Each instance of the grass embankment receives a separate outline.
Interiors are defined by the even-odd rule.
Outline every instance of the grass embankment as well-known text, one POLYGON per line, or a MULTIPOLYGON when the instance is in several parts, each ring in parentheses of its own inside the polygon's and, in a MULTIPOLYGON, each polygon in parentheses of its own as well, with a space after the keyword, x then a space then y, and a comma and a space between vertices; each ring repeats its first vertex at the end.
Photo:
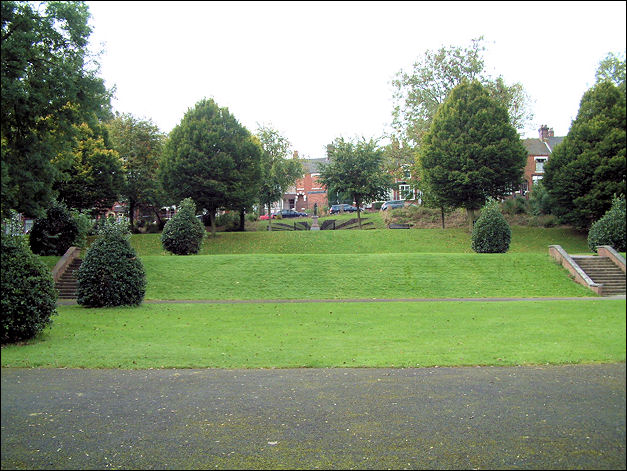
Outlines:
POLYGON ((611 362, 625 361, 625 300, 598 300, 581 301, 487 302, 362 303, 195 305, 144 305, 134 308, 86 309, 76 306, 61 306, 52 328, 39 338, 24 345, 11 345, 2 348, 2 367, 143 368, 206 368, 377 367, 411 367, 477 365, 506 365, 611 362))
POLYGON ((406 254, 335 254, 312 255, 308 254, 284 255, 211 255, 186 257, 142 256, 147 275, 146 299, 212 300, 229 299, 328 299, 379 298, 544 297, 595 296, 591 291, 571 280, 564 269, 553 261, 548 254, 451 254, 410 253, 406 254))
MULTIPOLYGON (((371 230, 305 231, 279 232, 269 231, 219 233, 214 239, 209 233, 198 255, 225 254, 363 254, 386 253, 472 253, 470 235, 466 228, 452 228, 450 229, 371 230)), ((548 254, 548 245, 561 245, 569 253, 589 253, 585 235, 568 228, 533 228, 521 226, 512 226, 512 242, 508 253, 527 253, 532 252, 548 254)), ((131 242, 139 256, 154 255, 170 255, 161 247, 160 234, 132 235, 131 242)))

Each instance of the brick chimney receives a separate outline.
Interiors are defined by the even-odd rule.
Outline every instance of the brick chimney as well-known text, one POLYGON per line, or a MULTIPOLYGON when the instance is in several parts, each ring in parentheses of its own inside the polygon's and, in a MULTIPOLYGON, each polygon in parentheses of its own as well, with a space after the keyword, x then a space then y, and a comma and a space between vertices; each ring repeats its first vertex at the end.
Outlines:
POLYGON ((545 141, 550 137, 554 137, 554 132, 553 128, 550 128, 546 125, 541 125, 541 126, 538 131, 539 131, 539 139, 543 141, 545 141))

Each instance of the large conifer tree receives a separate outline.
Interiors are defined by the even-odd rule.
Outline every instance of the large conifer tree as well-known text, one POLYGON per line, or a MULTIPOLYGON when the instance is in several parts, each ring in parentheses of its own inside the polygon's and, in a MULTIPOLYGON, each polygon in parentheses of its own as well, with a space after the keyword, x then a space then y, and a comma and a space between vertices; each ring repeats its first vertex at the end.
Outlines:
POLYGON ((488 91, 477 81, 464 81, 453 90, 436 114, 429 130, 425 136, 419 155, 419 168, 427 186, 442 205, 467 209, 471 228, 477 210, 483 206, 488 197, 499 198, 517 188, 521 180, 526 159, 526 152, 515 129, 511 124, 505 107, 489 95, 488 91))
POLYGON ((198 208, 205 208, 210 215, 212 235, 216 235, 215 217, 218 209, 225 208, 238 210, 253 203, 257 196, 258 192, 261 149, 247 129, 238 122, 229 112, 227 108, 220 108, 212 99, 203 99, 187 112, 180 123, 171 132, 165 146, 159 173, 164 188, 174 200, 179 201, 188 197, 192 197, 198 208))
POLYGON ((555 199, 556 205, 552 210, 562 221, 583 229, 587 228, 611 207, 613 197, 626 194, 626 105, 624 89, 618 87, 608 80, 603 80, 585 93, 581 101, 579 112, 563 142, 555 149, 546 165, 543 182, 549 193, 555 199))

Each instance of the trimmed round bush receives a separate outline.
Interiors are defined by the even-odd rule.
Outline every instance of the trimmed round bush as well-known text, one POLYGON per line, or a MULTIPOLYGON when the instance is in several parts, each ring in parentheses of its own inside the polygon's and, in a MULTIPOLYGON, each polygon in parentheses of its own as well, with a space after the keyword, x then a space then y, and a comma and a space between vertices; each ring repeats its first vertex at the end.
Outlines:
POLYGON ((53 255, 62 256, 72 245, 79 235, 79 228, 75 219, 67 208, 63 203, 53 202, 51 206, 47 209, 45 217, 36 219, 30 232, 30 247, 33 253, 46 256, 53 255))
POLYGON ((626 251, 626 202, 624 196, 620 198, 614 198, 611 208, 607 211, 601 219, 592 224, 588 236, 588 245, 591 250, 596 252, 599 245, 608 245, 613 247, 617 251, 622 252, 626 251))
POLYGON ((165 250, 177 255, 184 255, 195 254, 199 252, 205 233, 204 225, 196 216, 196 206, 191 198, 185 198, 180 204, 177 213, 165 224, 161 238, 162 245, 165 250))
POLYGON ((1 279, 1 344, 31 339, 52 323, 51 317, 57 314, 56 308, 57 294, 51 273, 46 266, 37 255, 33 254, 23 236, 13 236, 5 234, 2 230, 1 239, 2 272, 1 279))
POLYGON ((145 294, 146 282, 145 271, 141 262, 128 240, 130 236, 125 222, 106 224, 101 230, 98 237, 88 250, 77 274, 78 287, 77 292, 77 303, 87 307, 97 307, 131 305, 139 305, 143 300, 145 294))
POLYGON ((504 253, 508 251, 511 240, 511 229, 501 212, 497 201, 491 199, 483 208, 479 217, 474 224, 471 237, 471 244, 472 250, 478 253, 504 253))

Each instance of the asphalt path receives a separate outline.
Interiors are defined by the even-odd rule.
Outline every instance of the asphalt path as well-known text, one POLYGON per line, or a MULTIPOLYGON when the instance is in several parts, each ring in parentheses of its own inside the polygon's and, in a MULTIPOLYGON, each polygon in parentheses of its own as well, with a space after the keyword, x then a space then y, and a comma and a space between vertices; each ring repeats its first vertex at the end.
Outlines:
POLYGON ((226 370, 222 369, 96 370, 66 369, 1 369, 1 469, 487 469, 625 469, 626 377, 625 363, 611 364, 548 366, 385 369, 371 368, 226 370))

